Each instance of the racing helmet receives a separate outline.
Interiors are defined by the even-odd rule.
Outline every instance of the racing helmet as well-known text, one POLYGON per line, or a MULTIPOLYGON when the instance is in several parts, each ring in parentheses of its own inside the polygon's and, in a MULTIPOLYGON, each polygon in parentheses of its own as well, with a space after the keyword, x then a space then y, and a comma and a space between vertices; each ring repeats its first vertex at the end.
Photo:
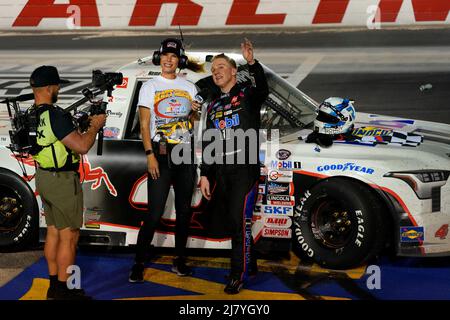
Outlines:
POLYGON ((316 111, 317 115, 314 121, 314 131, 323 134, 330 135, 345 134, 351 131, 354 127, 356 112, 351 100, 337 97, 330 97, 323 102, 316 111))

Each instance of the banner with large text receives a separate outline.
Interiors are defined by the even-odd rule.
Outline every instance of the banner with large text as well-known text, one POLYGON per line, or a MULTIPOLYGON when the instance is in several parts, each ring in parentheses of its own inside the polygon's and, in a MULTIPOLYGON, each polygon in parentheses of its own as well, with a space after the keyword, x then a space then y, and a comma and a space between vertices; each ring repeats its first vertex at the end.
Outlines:
POLYGON ((127 30, 155 30, 176 29, 179 25, 186 29, 279 28, 289 27, 364 26, 374 29, 382 26, 403 25, 450 24, 450 0, 0 0, 0 30, 64 30, 68 29, 105 30, 116 29, 127 30))

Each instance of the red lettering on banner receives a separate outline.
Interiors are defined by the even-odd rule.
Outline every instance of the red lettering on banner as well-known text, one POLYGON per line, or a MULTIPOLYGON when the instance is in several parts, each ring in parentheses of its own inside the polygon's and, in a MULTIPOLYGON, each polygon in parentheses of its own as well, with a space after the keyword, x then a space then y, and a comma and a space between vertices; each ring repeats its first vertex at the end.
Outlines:
POLYGON ((450 1, 446 0, 412 0, 414 10, 415 18, 417 22, 431 21, 445 21, 449 13, 450 9, 450 1))
MULTIPOLYGON (((450 2, 445 0, 412 0, 412 4, 414 12, 416 22, 445 21, 447 17, 450 10, 450 2)), ((402 0, 381 0, 379 5, 381 17, 381 22, 396 22, 398 15, 404 1, 402 0)))
POLYGON ((315 16, 313 20, 313 24, 337 23, 341 23, 343 19, 348 6, 350 0, 321 0, 317 9, 315 16))
POLYGON ((395 22, 403 2, 403 0, 381 0, 379 4, 380 16, 381 23, 382 22, 395 22))
POLYGON ((20 26, 38 26, 43 18, 69 18, 73 14, 67 9, 72 5, 79 6, 81 14, 80 21, 80 26, 96 27, 100 26, 100 21, 96 3, 96 0, 73 0, 69 1, 69 4, 54 4, 56 0, 29 0, 13 24, 13 27, 20 26))
POLYGON ((286 16, 286 14, 256 14, 256 12, 260 2, 259 0, 234 0, 227 19, 226 25, 243 25, 272 24, 270 25, 279 24, 283 24, 286 16))
POLYGON ((189 0, 137 0, 132 16, 129 23, 129 26, 153 26, 155 25, 160 12, 161 8, 164 3, 176 3, 177 7, 171 25, 197 25, 203 10, 203 7, 189 0))

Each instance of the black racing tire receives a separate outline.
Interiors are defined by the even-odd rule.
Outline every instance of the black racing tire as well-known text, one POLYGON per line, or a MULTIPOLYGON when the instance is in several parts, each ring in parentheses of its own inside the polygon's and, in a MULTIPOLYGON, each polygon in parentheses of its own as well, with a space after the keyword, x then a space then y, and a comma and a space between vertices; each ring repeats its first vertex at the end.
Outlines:
POLYGON ((375 256, 380 252, 386 239, 385 217, 386 217, 385 207, 379 198, 364 184, 350 179, 340 178, 330 178, 319 182, 303 195, 295 209, 293 220, 293 246, 296 253, 311 259, 322 267, 333 269, 346 269, 359 266, 375 256))
POLYGON ((38 242, 39 219, 37 202, 33 192, 29 186, 22 178, 12 171, 0 167, 0 252, 11 252, 23 250, 38 242))

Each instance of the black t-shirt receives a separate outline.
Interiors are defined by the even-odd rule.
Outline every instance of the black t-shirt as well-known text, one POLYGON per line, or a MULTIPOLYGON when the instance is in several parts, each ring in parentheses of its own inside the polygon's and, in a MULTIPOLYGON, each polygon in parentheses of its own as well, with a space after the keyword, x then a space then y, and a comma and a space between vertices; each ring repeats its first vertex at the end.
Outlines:
POLYGON ((60 140, 64 139, 67 135, 76 130, 76 128, 73 122, 70 114, 65 112, 62 108, 56 106, 49 108, 49 114, 51 126, 53 132, 59 141, 60 140))

